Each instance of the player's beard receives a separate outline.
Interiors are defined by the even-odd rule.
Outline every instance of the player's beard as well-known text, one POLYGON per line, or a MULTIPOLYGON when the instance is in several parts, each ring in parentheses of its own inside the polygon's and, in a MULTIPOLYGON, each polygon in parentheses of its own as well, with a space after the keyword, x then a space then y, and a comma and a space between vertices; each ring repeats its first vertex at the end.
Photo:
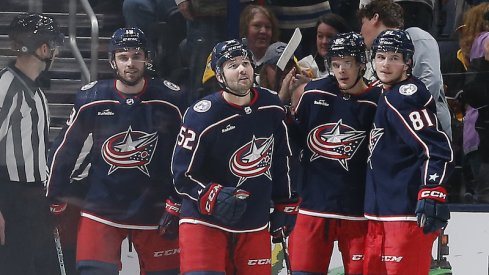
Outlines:
POLYGON ((134 70, 133 72, 129 73, 126 71, 123 72, 123 74, 122 76, 118 70, 117 75, 117 77, 120 81, 126 85, 130 86, 134 86, 136 85, 143 79, 144 75, 144 71, 140 70, 134 70), (130 76, 125 76, 128 75, 130 76))
POLYGON ((227 83, 225 83, 226 88, 225 90, 239 97, 243 97, 249 94, 251 88, 253 84, 253 82, 249 77, 246 81, 242 80, 235 81, 231 82, 225 81, 227 83))

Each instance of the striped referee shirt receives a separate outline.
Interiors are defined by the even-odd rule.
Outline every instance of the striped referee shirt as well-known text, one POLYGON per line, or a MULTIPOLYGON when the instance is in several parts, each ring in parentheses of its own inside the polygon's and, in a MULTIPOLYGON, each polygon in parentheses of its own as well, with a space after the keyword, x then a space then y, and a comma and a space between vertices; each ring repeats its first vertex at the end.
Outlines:
POLYGON ((4 180, 18 182, 43 182, 47 179, 46 164, 46 157, 48 138, 49 117, 48 112, 47 102, 44 94, 36 83, 15 67, 13 63, 0 71, 0 180, 4 180))

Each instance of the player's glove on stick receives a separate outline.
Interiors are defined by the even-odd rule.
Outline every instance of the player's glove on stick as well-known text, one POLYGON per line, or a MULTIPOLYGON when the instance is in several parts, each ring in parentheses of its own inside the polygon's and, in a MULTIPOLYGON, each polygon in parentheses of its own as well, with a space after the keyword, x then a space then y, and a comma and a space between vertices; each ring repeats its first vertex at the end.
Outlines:
POLYGON ((291 232, 295 224, 297 214, 299 209, 300 199, 295 192, 290 199, 276 201, 275 204, 274 209, 270 217, 270 233, 272 236, 272 243, 280 243, 283 237, 288 236, 291 232))
POLYGON ((450 213, 447 205, 446 204, 446 198, 447 194, 446 190, 443 186, 437 185, 425 185, 419 190, 418 195, 418 200, 416 210, 417 222, 419 227, 423 228, 423 232, 426 234, 433 232, 445 227, 450 217, 450 213))
POLYGON ((167 239, 174 239, 178 237, 179 224, 179 220, 181 204, 174 201, 173 197, 169 197, 165 203, 165 210, 160 220, 158 228, 159 234, 163 237, 167 239))
POLYGON ((250 194, 249 192, 233 187, 224 187, 221 185, 214 183, 210 183, 201 193, 198 200, 198 205, 200 213, 206 215, 211 215, 225 225, 235 225, 241 218, 241 217, 246 210, 246 200, 250 194))

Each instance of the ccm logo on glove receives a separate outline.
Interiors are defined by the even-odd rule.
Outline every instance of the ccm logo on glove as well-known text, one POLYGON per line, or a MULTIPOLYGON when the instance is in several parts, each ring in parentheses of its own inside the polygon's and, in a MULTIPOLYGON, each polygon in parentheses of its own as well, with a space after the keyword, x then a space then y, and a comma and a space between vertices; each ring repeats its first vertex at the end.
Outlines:
POLYGON ((446 190, 441 186, 440 186, 430 189, 421 189, 419 193, 418 194, 418 200, 425 199, 430 199, 435 200, 441 202, 446 202, 446 195, 447 197, 446 190))

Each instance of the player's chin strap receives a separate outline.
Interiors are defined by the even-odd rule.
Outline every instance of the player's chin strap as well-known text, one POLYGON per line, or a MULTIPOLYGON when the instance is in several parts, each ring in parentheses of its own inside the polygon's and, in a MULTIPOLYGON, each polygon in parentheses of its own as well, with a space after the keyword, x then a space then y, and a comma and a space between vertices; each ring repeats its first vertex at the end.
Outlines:
POLYGON ((32 55, 42 62, 46 63, 45 64, 45 68, 44 71, 48 71, 50 68, 53 61, 55 48, 50 50, 51 54, 50 57, 43 58, 39 56, 36 52, 32 52, 32 55))
POLYGON ((234 95, 238 97, 244 97, 250 94, 251 90, 250 88, 247 93, 243 94, 238 94, 234 92, 230 89, 228 88, 227 81, 224 76, 222 76, 224 83, 218 81, 219 84, 224 91, 234 95))

